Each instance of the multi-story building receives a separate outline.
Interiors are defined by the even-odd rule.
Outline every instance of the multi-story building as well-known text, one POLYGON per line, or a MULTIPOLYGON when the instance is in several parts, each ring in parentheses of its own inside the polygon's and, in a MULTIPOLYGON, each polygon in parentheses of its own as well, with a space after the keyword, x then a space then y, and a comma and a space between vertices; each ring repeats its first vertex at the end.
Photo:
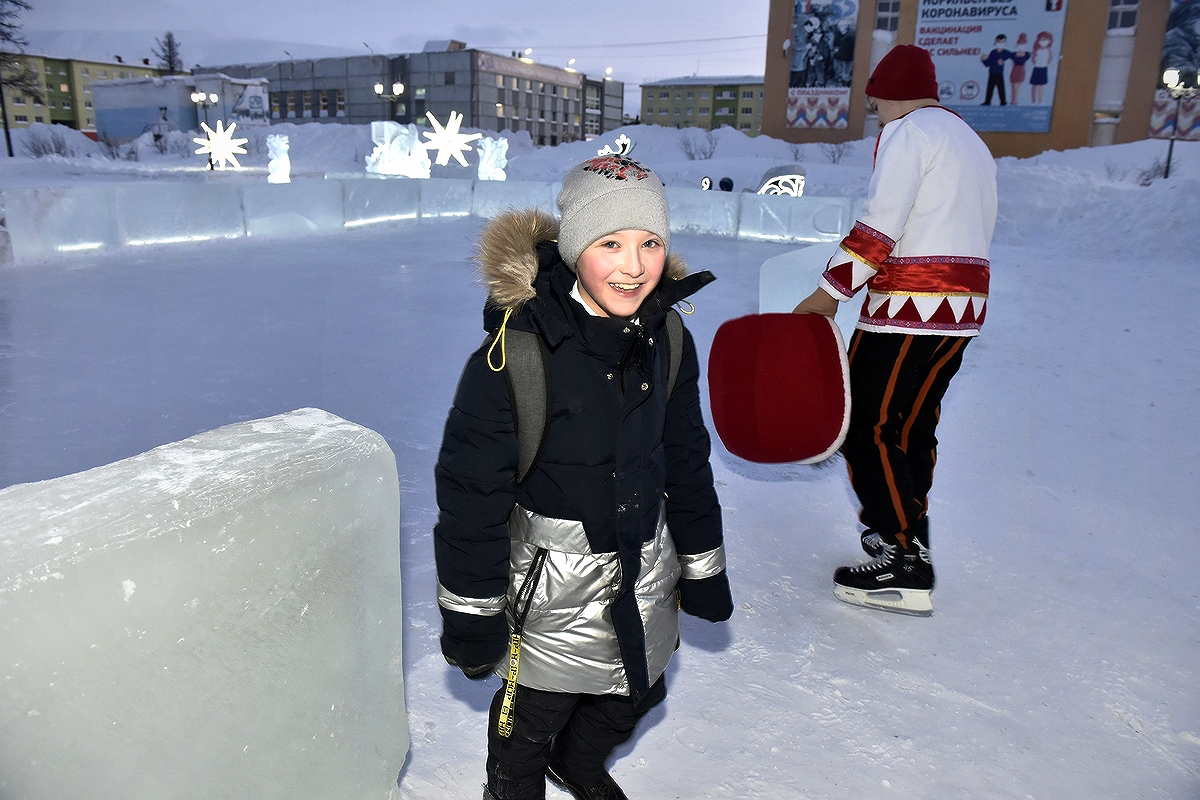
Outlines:
POLYGON ((72 59, 60 59, 42 55, 21 54, 6 56, 6 61, 20 65, 36 74, 41 98, 34 97, 9 87, 2 87, 9 128, 24 127, 34 123, 61 124, 81 131, 95 138, 96 133, 96 113, 91 87, 94 81, 150 77, 162 75, 162 70, 149 66, 149 58, 139 65, 116 62, 103 62, 72 59))
POLYGON ((194 68, 193 73, 219 72, 237 78, 264 78, 268 79, 271 120, 361 123, 390 119, 400 123, 425 124, 428 111, 444 125, 452 111, 463 115, 462 127, 489 130, 527 131, 535 144, 555 145, 620 128, 624 84, 607 78, 597 82, 576 71, 536 63, 528 59, 471 49, 459 41, 429 42, 421 53, 359 56, 194 68))
POLYGON ((642 84, 641 120, 645 124, 654 124, 678 128, 697 127, 708 130, 726 126, 735 128, 755 137, 762 131, 763 76, 744 75, 739 76, 697 76, 666 79, 642 84))
MULTIPOLYGON (((1171 51, 1195 31, 1167 29, 1187 25, 1186 0, 904 0, 885 0, 848 6, 827 0, 771 0, 767 36, 763 132, 795 142, 840 142, 874 134, 879 128, 864 103, 864 87, 873 67, 896 44, 915 44, 930 50, 937 70, 941 102, 969 121, 997 156, 1031 156, 1046 150, 1136 141, 1176 128, 1181 138, 1200 138, 1198 101, 1185 102, 1179 110, 1163 89, 1163 68, 1170 65, 1171 51), (997 51, 989 66, 982 60, 997 51)), ((1195 85, 1195 61, 1182 77, 1189 87, 1195 85)))

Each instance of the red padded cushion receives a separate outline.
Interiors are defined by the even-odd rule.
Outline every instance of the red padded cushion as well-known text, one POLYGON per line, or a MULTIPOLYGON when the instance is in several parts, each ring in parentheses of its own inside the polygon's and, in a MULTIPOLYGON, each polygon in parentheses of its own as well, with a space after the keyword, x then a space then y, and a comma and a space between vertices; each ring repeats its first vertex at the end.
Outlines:
POLYGON ((708 372, 711 410, 718 435, 729 453, 757 463, 816 462, 834 454, 844 438, 849 419, 849 379, 844 345, 833 319, 817 314, 770 313, 745 316, 727 321, 718 328, 710 350, 708 372))

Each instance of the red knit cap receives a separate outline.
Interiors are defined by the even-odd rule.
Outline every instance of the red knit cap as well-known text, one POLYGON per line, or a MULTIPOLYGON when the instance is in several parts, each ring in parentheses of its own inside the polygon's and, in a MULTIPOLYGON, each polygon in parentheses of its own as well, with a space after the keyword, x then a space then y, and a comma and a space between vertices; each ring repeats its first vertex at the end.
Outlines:
POLYGON ((915 45, 898 45, 888 52, 878 64, 867 82, 866 95, 873 98, 896 101, 923 99, 939 100, 938 85, 934 66, 929 51, 915 45))

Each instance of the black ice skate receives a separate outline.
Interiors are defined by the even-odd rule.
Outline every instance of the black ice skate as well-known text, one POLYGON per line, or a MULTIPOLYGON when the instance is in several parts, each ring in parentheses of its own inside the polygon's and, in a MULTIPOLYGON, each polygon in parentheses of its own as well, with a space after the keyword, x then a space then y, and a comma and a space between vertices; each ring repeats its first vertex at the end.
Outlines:
POLYGON ((552 761, 546 771, 547 776, 553 784, 568 791, 576 800, 628 800, 627 796, 610 776, 606 773, 593 785, 587 786, 569 779, 560 764, 552 761))
MULTIPOLYGON (((933 608, 930 595, 936 581, 927 546, 917 538, 910 539, 904 534, 889 535, 875 533, 878 538, 878 555, 870 562, 854 567, 840 567, 834 574, 834 593, 836 598, 848 603, 881 610, 924 616, 932 615, 933 608)), ((861 540, 865 551, 869 545, 865 533, 861 540)))

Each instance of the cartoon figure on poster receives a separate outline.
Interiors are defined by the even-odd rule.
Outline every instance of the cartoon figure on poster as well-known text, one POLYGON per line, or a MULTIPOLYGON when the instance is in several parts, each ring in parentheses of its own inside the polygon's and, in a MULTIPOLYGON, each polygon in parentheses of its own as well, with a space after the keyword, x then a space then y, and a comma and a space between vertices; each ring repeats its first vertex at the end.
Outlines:
POLYGON ((1048 72, 1054 57, 1053 52, 1053 35, 1045 30, 1036 35, 1032 53, 1032 71, 1029 79, 1031 94, 1031 102, 1036 105, 1044 104, 1045 88, 1049 80, 1048 72))
POLYGON ((1016 46, 1009 59, 1012 63, 1009 75, 1009 82, 1011 88, 1009 102, 1013 105, 1019 105, 1020 89, 1026 78, 1026 62, 1030 59, 1031 55, 1027 48, 1028 40, 1027 34, 1023 32, 1018 35, 1016 46))
POLYGON ((850 85, 852 80, 857 3, 852 0, 833 0, 827 3, 816 0, 798 0, 795 10, 792 37, 785 47, 790 56, 789 86, 786 125, 793 128, 846 128, 848 123, 850 85))

